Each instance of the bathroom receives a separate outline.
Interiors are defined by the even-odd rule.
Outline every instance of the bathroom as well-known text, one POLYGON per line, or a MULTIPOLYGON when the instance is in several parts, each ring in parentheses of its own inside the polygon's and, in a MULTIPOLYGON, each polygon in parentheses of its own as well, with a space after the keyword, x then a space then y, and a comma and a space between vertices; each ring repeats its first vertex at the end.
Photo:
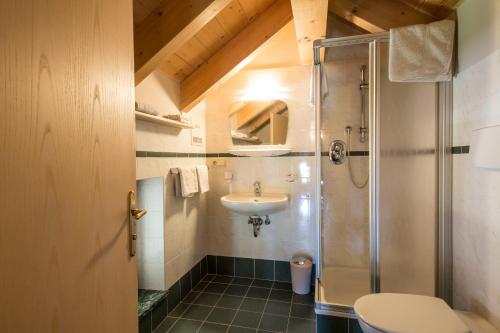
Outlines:
POLYGON ((437 332, 490 333, 500 332, 500 161, 496 142, 500 141, 500 2, 496 0, 121 0, 47 2, 25 0, 1 3, 1 81, 0 145, 6 157, 0 163, 1 210, 15 215, 5 217, 0 230, 2 304, 0 308, 1 332, 242 332, 325 333, 437 332))

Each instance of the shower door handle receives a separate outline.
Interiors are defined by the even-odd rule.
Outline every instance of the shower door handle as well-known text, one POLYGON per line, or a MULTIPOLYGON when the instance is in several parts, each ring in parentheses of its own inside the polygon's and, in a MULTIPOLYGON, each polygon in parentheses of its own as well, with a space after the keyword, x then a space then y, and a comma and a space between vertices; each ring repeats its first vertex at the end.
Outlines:
POLYGON ((341 164, 345 161, 346 157, 346 145, 344 141, 340 140, 335 140, 330 143, 329 148, 329 158, 331 162, 337 165, 341 164))
POLYGON ((136 252, 137 232, 136 221, 143 217, 147 212, 146 210, 136 208, 136 195, 134 191, 130 191, 128 196, 129 204, 129 241, 130 257, 135 256, 136 252))

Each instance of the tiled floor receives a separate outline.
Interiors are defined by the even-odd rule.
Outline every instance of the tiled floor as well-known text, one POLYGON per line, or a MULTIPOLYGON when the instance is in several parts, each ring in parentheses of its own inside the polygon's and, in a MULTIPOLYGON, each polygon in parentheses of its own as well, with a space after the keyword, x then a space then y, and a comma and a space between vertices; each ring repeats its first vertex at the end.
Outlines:
POLYGON ((268 332, 309 333, 315 332, 314 293, 304 296, 293 294, 290 283, 223 276, 207 275, 181 302, 156 329, 154 333, 182 333, 195 332, 206 333, 227 332, 231 333, 268 332))

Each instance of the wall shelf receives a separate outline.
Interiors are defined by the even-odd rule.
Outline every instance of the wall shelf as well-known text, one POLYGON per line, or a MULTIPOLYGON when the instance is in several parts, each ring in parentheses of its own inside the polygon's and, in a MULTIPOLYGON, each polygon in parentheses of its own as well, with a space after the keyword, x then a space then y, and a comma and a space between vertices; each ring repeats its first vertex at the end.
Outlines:
POLYGON ((163 117, 155 116, 148 114, 136 111, 135 112, 135 118, 141 120, 147 121, 166 126, 174 127, 184 129, 192 129, 196 127, 191 124, 185 123, 178 121, 168 119, 163 117))

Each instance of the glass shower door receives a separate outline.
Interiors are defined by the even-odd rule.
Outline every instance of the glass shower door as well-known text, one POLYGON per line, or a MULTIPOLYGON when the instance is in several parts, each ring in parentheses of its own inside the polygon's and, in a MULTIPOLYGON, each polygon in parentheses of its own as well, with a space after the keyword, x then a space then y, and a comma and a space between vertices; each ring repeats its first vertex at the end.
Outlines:
POLYGON ((369 240, 369 141, 367 137, 368 125, 368 91, 369 51, 368 44, 356 44, 326 49, 323 67, 328 83, 328 94, 323 100, 321 106, 321 177, 323 185, 321 187, 322 205, 321 213, 321 266, 321 286, 320 291, 322 299, 329 303, 341 306, 352 306, 357 298, 370 292, 369 251, 370 247, 369 240), (328 153, 330 145, 335 142, 343 145, 345 160, 338 165, 331 162, 328 153))
POLYGON ((436 295, 438 223, 438 98, 436 83, 393 83, 388 80, 388 43, 379 43, 380 49, 379 88, 379 110, 380 114, 379 135, 379 248, 380 292, 412 293, 432 296, 436 295))
MULTIPOLYGON (((440 175, 449 171, 437 169, 443 158, 444 145, 439 139, 445 125, 442 110, 446 108, 446 103, 438 102, 438 86, 434 83, 393 83, 388 80, 388 35, 381 34, 328 40, 324 42, 326 49, 323 66, 329 93, 316 105, 316 109, 320 155, 320 187, 321 204, 319 210, 319 248, 320 270, 317 297, 317 309, 331 313, 352 315, 352 307, 357 298, 373 292, 392 292, 437 295, 438 273, 441 239, 447 235, 440 232, 441 224, 439 198, 444 192, 439 187, 440 175), (332 163, 329 154, 333 146, 333 157, 340 151, 344 152, 344 163, 332 163), (369 119, 367 129, 369 140, 362 140, 363 111, 369 119), (363 91, 363 85, 367 85, 369 93, 363 91)), ((316 75, 316 87, 320 86, 319 75, 316 75)))

